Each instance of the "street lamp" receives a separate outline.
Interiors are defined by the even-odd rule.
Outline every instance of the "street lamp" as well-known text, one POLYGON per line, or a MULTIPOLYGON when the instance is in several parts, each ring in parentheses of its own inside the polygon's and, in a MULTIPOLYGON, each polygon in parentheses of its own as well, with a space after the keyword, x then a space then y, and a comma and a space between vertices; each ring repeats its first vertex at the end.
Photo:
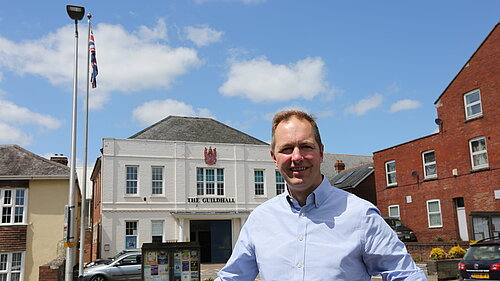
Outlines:
POLYGON ((85 13, 85 9, 84 7, 69 5, 67 5, 66 8, 68 14, 70 18, 76 21, 78 21, 82 19, 85 13))
POLYGON ((65 281, 72 281, 73 277, 73 265, 75 241, 74 233, 75 225, 75 194, 76 172, 76 140, 77 106, 77 87, 78 65, 78 21, 82 19, 85 12, 85 8, 79 6, 67 5, 66 9, 69 16, 75 23, 75 45, 74 68, 74 74, 73 78, 74 82, 73 93, 72 128, 71 151, 70 174, 70 180, 68 204, 67 208, 66 232, 65 240, 66 254, 65 277, 65 281))

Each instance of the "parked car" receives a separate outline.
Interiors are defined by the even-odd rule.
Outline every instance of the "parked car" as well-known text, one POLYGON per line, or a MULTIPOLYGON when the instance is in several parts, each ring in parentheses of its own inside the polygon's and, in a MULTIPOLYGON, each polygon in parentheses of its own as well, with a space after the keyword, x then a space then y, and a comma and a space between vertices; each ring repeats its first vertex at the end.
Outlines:
POLYGON ((141 280, 141 252, 134 251, 136 252, 127 252, 116 258, 106 263, 100 264, 90 267, 85 268, 83 276, 85 281, 104 281, 127 280, 141 280))
POLYGON ((103 259, 97 259, 88 263, 84 265, 84 268, 90 267, 101 264, 108 264, 112 262, 114 260, 126 253, 133 252, 141 252, 136 249, 124 249, 112 257, 103 259))
POLYGON ((412 229, 411 229, 404 225, 400 219, 396 217, 384 217, 384 219, 389 226, 395 231, 399 239, 404 242, 417 242, 417 239, 412 229))
POLYGON ((470 246, 463 258, 459 263, 458 268, 461 281, 470 280, 500 280, 500 236, 484 239, 470 246))

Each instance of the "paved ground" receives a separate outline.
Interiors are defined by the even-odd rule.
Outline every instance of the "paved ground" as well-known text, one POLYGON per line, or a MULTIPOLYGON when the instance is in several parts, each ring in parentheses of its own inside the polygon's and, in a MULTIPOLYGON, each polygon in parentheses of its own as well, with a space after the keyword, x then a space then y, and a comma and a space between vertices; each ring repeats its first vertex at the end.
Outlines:
MULTIPOLYGON (((211 277, 212 278, 216 278, 217 276, 217 272, 222 268, 224 264, 202 264, 201 267, 201 280, 204 280, 211 277)), ((380 281, 383 279, 379 276, 374 276, 370 279, 373 281, 380 281)), ((435 276, 428 276, 428 281, 437 281, 437 277, 435 276)), ((418 265, 426 271, 425 269, 425 265, 423 264, 418 264, 418 265)), ((256 281, 261 281, 260 280, 257 276, 256 281)), ((459 279, 453 279, 455 280, 449 280, 451 281, 455 281, 459 279)))

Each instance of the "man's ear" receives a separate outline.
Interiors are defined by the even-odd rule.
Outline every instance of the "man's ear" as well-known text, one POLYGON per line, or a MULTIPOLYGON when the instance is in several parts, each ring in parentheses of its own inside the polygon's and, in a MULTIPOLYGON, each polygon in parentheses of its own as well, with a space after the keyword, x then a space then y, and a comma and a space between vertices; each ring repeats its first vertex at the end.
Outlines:
POLYGON ((270 150, 270 154, 275 164, 276 166, 277 164, 277 163, 275 155, 272 149, 270 150))
POLYGON ((321 145, 320 154, 321 160, 321 164, 323 161, 324 147, 324 145, 321 145))

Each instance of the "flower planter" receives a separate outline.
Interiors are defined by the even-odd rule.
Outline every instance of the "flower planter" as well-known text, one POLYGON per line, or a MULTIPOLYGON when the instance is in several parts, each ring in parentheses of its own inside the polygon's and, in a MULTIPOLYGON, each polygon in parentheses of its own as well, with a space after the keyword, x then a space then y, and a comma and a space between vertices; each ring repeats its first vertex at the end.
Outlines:
POLYGON ((440 260, 427 260, 427 270, 429 275, 437 275, 437 280, 442 280, 457 279, 459 274, 458 268, 458 264, 461 259, 444 259, 440 260))

